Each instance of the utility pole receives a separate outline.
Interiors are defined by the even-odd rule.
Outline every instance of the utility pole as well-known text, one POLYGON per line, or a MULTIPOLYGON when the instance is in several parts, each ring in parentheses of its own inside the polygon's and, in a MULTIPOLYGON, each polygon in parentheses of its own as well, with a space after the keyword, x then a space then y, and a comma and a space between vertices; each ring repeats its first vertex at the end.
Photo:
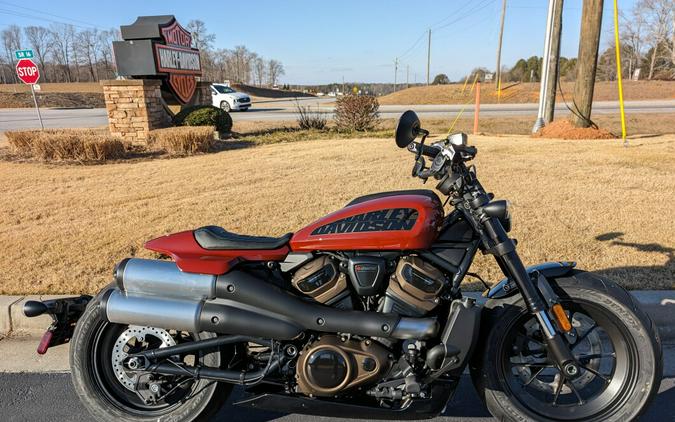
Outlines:
POLYGON ((545 124, 550 123, 554 120, 554 116, 556 97, 557 84, 559 73, 559 62, 561 41, 562 21, 563 6, 564 0, 555 0, 553 15, 553 24, 551 38, 548 78, 546 85, 544 117, 545 124))
POLYGON ((598 54, 601 31, 603 4, 603 0, 584 0, 582 10, 580 39, 577 66, 577 71, 574 94, 575 115, 572 116, 572 121, 575 126, 580 127, 589 127, 591 124, 591 116, 593 95, 597 66, 598 54))
POLYGON ((394 63, 395 65, 395 70, 394 87, 394 92, 398 91, 397 90, 397 80, 398 62, 398 58, 396 58, 394 63))
POLYGON ((342 77, 342 93, 345 94, 345 83, 344 74, 342 77))
POLYGON ((504 27, 505 14, 506 10, 506 0, 503 0, 501 16, 500 31, 498 44, 497 55, 496 68, 495 89, 500 89, 501 67, 501 54, 503 37, 504 27))
POLYGON ((409 88, 409 65, 406 65, 406 88, 409 88))
POLYGON ((549 0, 549 3, 547 17, 547 23, 545 35, 545 44, 541 69, 539 103, 537 119, 532 130, 534 134, 544 126, 544 114, 547 88, 546 90, 546 85, 548 81, 548 76, 551 42, 551 38, 553 22, 553 18, 554 4, 556 0, 549 0))
POLYGON ((427 75, 427 80, 426 84, 429 85, 430 83, 430 59, 431 55, 430 51, 431 45, 431 29, 429 29, 428 32, 428 46, 427 65, 427 70, 426 77, 427 75))

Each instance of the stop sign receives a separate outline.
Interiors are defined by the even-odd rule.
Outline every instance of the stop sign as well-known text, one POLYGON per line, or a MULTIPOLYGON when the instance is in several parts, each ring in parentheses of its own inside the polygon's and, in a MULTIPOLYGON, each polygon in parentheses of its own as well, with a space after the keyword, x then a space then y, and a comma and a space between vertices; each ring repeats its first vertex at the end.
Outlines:
POLYGON ((28 59, 20 59, 16 65, 16 70, 18 78, 24 83, 32 85, 38 82, 40 76, 38 68, 32 60, 28 59))

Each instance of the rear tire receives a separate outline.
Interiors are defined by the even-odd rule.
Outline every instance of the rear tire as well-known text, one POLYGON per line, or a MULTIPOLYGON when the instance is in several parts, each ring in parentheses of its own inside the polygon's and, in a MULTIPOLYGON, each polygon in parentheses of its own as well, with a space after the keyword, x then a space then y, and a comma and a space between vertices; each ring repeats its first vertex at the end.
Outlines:
POLYGON ((610 346, 592 345, 592 350, 583 354, 578 350, 573 350, 589 369, 582 369, 583 376, 571 383, 560 375, 551 376, 557 369, 548 367, 546 351, 526 328, 532 319, 519 294, 500 300, 489 300, 483 312, 480 352, 474 356, 470 369, 474 385, 492 415, 501 421, 520 421, 557 420, 627 421, 636 419, 647 407, 659 389, 662 373, 662 352, 657 330, 650 318, 640 309, 631 295, 615 283, 589 273, 579 271, 568 277, 549 281, 566 308, 578 320, 572 320, 584 327, 584 317, 588 317, 587 328, 579 331, 573 344, 583 346, 596 340, 609 341, 610 346), (590 391, 589 397, 583 397, 583 391, 590 391))
MULTIPOLYGON (((102 334, 105 330, 125 328, 117 324, 108 323, 105 312, 100 305, 102 294, 108 289, 104 290, 90 302, 86 310, 78 322, 71 341, 70 358, 73 385, 76 393, 86 408, 96 420, 109 422, 140 421, 187 422, 207 420, 216 413, 225 402, 233 386, 223 383, 212 383, 204 380, 196 381, 192 387, 192 395, 167 405, 163 408, 155 408, 136 403, 134 399, 135 394, 125 390, 114 376, 109 376, 105 367, 101 368, 100 358, 104 363, 106 354, 111 354, 110 350, 97 351, 105 348, 101 346, 110 343, 100 339, 106 337, 102 334)), ((219 366, 222 357, 217 353, 211 353, 201 357, 202 363, 211 366, 219 366)))

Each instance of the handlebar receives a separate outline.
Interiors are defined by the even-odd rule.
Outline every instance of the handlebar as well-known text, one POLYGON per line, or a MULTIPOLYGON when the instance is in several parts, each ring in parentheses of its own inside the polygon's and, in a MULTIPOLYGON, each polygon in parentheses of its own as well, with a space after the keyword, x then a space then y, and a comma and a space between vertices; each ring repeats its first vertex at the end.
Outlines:
POLYGON ((453 147, 456 153, 464 153, 473 157, 477 154, 477 148, 473 146, 461 145, 455 145, 453 147))
POLYGON ((408 147, 408 150, 411 152, 416 153, 421 150, 421 154, 428 157, 433 158, 437 156, 441 149, 435 147, 431 147, 417 142, 411 142, 408 147))

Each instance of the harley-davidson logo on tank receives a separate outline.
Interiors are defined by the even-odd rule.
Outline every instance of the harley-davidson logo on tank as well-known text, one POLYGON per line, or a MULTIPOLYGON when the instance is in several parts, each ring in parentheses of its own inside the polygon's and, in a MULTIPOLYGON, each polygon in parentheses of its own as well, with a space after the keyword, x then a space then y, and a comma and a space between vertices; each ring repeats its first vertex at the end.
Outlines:
POLYGON ((418 210, 407 208, 397 208, 393 209, 385 209, 352 216, 318 227, 310 235, 340 234, 345 233, 380 231, 409 230, 413 228, 418 217, 418 210))
POLYGON ((160 78, 164 80, 170 91, 181 104, 189 103, 194 95, 197 84, 196 77, 202 74, 199 50, 192 47, 192 38, 191 33, 182 27, 172 15, 164 16, 141 16, 131 25, 121 27, 123 40, 112 43, 119 75, 123 76, 153 78, 160 78))

